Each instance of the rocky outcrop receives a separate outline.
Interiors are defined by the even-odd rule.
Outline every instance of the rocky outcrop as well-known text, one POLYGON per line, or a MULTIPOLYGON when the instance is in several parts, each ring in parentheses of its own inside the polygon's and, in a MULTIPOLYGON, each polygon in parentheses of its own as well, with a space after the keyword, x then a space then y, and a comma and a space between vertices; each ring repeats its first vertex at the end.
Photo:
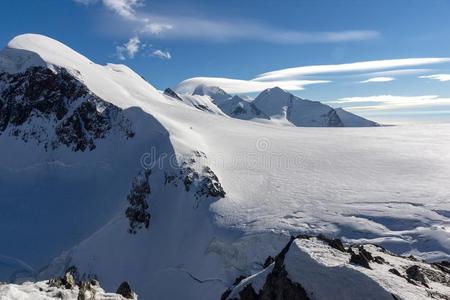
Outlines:
POLYGON ((140 229, 149 227, 150 221, 151 216, 148 210, 149 206, 147 201, 150 194, 151 190, 149 182, 150 170, 144 170, 133 179, 132 186, 127 198, 129 205, 126 210, 125 213, 129 221, 129 227, 128 231, 132 234, 136 234, 140 229))
POLYGON ((45 149, 54 149, 64 145, 75 151, 95 150, 97 140, 105 138, 110 132, 116 132, 125 138, 132 138, 134 134, 131 123, 123 114, 121 109, 99 98, 74 76, 64 69, 58 69, 54 71, 44 67, 31 67, 24 72, 15 74, 0 73, 0 134, 7 134, 26 142, 31 141, 44 145, 45 149))
POLYGON ((125 281, 121 283, 116 292, 116 294, 118 294, 122 296, 127 299, 134 299, 135 297, 135 295, 130 286, 128 282, 125 281))
POLYGON ((331 239, 323 236, 315 237, 303 235, 292 238, 279 254, 274 257, 269 256, 263 265, 263 270, 250 276, 245 277, 239 276, 231 288, 224 292, 221 298, 231 300, 239 299, 243 300, 296 299, 300 300, 315 299, 409 299, 411 294, 417 295, 417 299, 449 299, 450 285, 449 262, 443 262, 430 264, 413 258, 399 256, 391 253, 381 247, 373 245, 351 245, 347 247, 338 239, 331 239), (366 286, 362 290, 357 285, 366 286))
POLYGON ((164 90, 164 95, 166 95, 174 99, 181 101, 183 101, 182 99, 176 92, 169 88, 168 88, 164 90))
POLYGON ((128 283, 125 282, 120 285, 116 293, 106 293, 101 287, 99 282, 95 279, 77 280, 77 269, 74 267, 69 267, 63 276, 50 279, 48 281, 32 282, 26 282, 21 285, 11 284, 0 284, 0 299, 55 299, 78 300, 93 300, 108 299, 112 300, 137 299, 137 295, 132 290, 128 283))
POLYGON ((165 174, 165 184, 171 184, 177 187, 179 182, 183 184, 186 192, 193 192, 196 202, 195 206, 196 208, 202 199, 211 198, 224 198, 226 194, 217 176, 209 166, 204 166, 203 162, 206 160, 206 154, 200 151, 194 151, 192 157, 188 158, 182 163, 178 174, 165 174))

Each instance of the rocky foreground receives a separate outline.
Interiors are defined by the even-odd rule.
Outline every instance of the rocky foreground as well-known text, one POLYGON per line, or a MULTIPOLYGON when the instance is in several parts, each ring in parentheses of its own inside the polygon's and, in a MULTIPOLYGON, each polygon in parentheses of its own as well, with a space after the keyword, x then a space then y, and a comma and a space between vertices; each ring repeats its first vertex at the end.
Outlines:
MULTIPOLYGON (((261 271, 251 275, 236 278, 234 285, 223 293, 221 300, 284 300, 373 299, 408 300, 433 299, 450 300, 450 263, 445 261, 429 263, 411 256, 407 257, 396 255, 379 246, 370 244, 345 246, 339 239, 331 239, 321 236, 313 237, 303 236, 293 237, 276 257, 269 256, 264 263, 261 271)), ((108 299, 115 300, 138 299, 127 282, 123 282, 115 293, 105 293, 96 279, 78 280, 76 267, 70 267, 63 276, 35 283, 27 282, 21 285, 11 284, 0 285, 0 300, 18 299, 25 300, 63 299, 90 300, 108 299)))
POLYGON ((0 284, 0 300, 44 300, 55 299, 78 300, 121 300, 132 299, 137 300, 137 295, 132 291, 130 285, 126 282, 122 282, 115 293, 106 293, 101 287, 99 281, 93 279, 81 280, 77 280, 77 269, 71 266, 62 277, 54 278, 47 281, 35 282, 26 282, 20 285, 16 284, 0 284))
POLYGON ((237 278, 233 287, 229 289, 222 295, 222 299, 260 300, 279 299, 287 300, 340 299, 393 299, 397 300, 404 299, 450 299, 450 262, 427 263, 414 257, 404 257, 396 255, 379 246, 370 244, 345 247, 340 240, 321 237, 300 236, 292 239, 276 257, 268 257, 264 265, 264 269, 258 273, 237 278))

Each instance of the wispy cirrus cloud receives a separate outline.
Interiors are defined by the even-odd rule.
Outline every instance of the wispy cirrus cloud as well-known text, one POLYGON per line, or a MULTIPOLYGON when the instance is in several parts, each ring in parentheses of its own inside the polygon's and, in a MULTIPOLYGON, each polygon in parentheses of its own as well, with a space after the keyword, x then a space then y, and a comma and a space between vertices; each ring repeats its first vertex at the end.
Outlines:
POLYGON ((366 80, 360 81, 360 83, 375 83, 388 82, 393 81, 396 79, 392 77, 374 77, 366 80))
POLYGON ((263 23, 252 22, 236 19, 231 20, 221 19, 211 19, 202 17, 198 17, 161 15, 147 15, 142 18, 148 22, 140 27, 140 32, 149 36, 162 39, 177 39, 181 40, 192 39, 199 39, 204 41, 225 42, 244 40, 250 40, 284 44, 321 43, 333 43, 374 39, 380 36, 379 32, 371 30, 359 30, 316 32, 298 31, 273 27, 263 23))
POLYGON ((86 4, 101 3, 107 8, 123 18, 127 22, 131 23, 133 32, 159 39, 196 39, 204 41, 224 42, 242 40, 250 40, 286 44, 317 43, 334 43, 375 39, 380 37, 380 32, 373 30, 311 31, 301 31, 282 28, 277 28, 261 22, 252 22, 235 18, 227 19, 210 18, 197 15, 184 15, 150 14, 137 9, 145 5, 145 0, 73 0, 76 2, 86 4))
POLYGON ((257 76, 257 80, 261 81, 290 79, 308 75, 354 72, 363 72, 381 70, 385 70, 397 68, 403 68, 415 66, 436 64, 450 62, 450 58, 406 58, 402 59, 378 60, 370 61, 366 61, 342 64, 323 65, 303 66, 278 70, 261 74, 257 76))
MULTIPOLYGON (((343 64, 317 65, 305 66, 280 70, 261 74, 252 79, 248 80, 210 77, 201 77, 189 79, 182 82, 178 87, 188 87, 192 88, 192 83, 200 84, 220 86, 229 92, 244 93, 258 92, 269 87, 279 86, 284 89, 292 91, 303 90, 306 85, 322 83, 330 83, 330 80, 315 80, 313 75, 330 74, 337 74, 349 72, 360 73, 365 76, 377 73, 366 73, 369 71, 382 70, 387 74, 408 74, 429 71, 429 69, 395 69, 405 67, 446 63, 450 62, 450 58, 408 58, 404 59, 378 60, 349 63, 343 64), (308 76, 308 80, 304 80, 306 76, 308 76)), ((360 82, 365 83, 388 82, 397 79, 390 76, 376 76, 360 82)), ((383 72, 379 71, 379 75, 383 72)))
POLYGON ((435 80, 443 82, 450 81, 450 74, 435 74, 431 75, 427 75, 421 76, 418 78, 424 79, 428 79, 435 80))
POLYGON ((406 69, 399 69, 384 71, 374 72, 361 74, 362 76, 381 77, 387 76, 388 77, 392 76, 405 75, 421 74, 430 72, 434 71, 432 69, 422 68, 410 68, 406 69))
POLYGON ((442 97, 438 95, 405 96, 397 95, 373 95, 375 96, 370 96, 348 97, 329 102, 327 103, 333 103, 339 105, 345 105, 346 109, 349 109, 355 111, 359 110, 363 111, 374 110, 390 110, 414 108, 429 108, 439 106, 446 106, 450 105, 450 98, 442 97))
POLYGON ((188 79, 179 83, 175 89, 181 93, 188 93, 193 91, 198 85, 203 84, 209 86, 216 86, 220 87, 229 93, 248 93, 259 92, 265 89, 277 86, 283 89, 293 91, 303 90, 305 86, 314 84, 327 83, 330 81, 320 80, 302 80, 280 81, 275 81, 261 82, 250 80, 233 79, 229 78, 207 77, 197 77, 188 79))

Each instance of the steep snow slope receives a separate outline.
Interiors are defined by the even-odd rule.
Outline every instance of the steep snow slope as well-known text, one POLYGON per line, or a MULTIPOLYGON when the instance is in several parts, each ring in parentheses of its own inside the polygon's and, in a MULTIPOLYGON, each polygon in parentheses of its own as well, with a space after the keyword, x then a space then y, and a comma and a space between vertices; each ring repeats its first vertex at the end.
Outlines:
POLYGON ((164 95, 168 97, 169 99, 176 100, 180 101, 189 106, 197 109, 203 111, 211 113, 220 115, 224 115, 222 111, 215 105, 210 97, 206 95, 198 95, 178 94, 169 88, 164 91, 164 95))
POLYGON ((70 49, 48 38, 35 35, 25 35, 14 39, 7 50, 8 63, 0 68, 9 72, 19 72, 21 65, 17 61, 32 64, 27 58, 33 51, 56 72, 62 66, 84 83, 95 95, 121 109, 132 124, 136 136, 126 142, 116 135, 100 139, 94 151, 74 152, 68 148, 49 150, 5 134, 0 136, 0 206, 0 223, 5 232, 1 261, 13 262, 3 275, 13 279, 40 274, 43 278, 63 271, 72 263, 87 275, 96 274, 107 290, 113 290, 122 280, 128 280, 143 299, 217 299, 238 275, 259 272, 267 256, 277 254, 294 232, 325 233, 342 237, 347 241, 380 243, 399 253, 413 253, 432 259, 447 257, 450 252, 449 236, 450 218, 449 191, 446 187, 450 176, 450 129, 449 125, 369 128, 309 128, 281 127, 227 118, 195 109, 186 109, 185 103, 167 98, 125 66, 100 66, 79 57, 70 49), (140 229, 135 235, 128 233, 129 221, 124 214, 132 182, 143 166, 153 167, 148 179, 151 192, 147 199, 151 216, 149 229, 140 229), (205 187, 214 187, 217 178, 227 195, 215 190, 206 190, 216 196, 204 196, 205 187), (37 271, 64 249, 68 249, 42 272, 37 271), (26 275, 16 276, 25 265, 32 265, 26 275))

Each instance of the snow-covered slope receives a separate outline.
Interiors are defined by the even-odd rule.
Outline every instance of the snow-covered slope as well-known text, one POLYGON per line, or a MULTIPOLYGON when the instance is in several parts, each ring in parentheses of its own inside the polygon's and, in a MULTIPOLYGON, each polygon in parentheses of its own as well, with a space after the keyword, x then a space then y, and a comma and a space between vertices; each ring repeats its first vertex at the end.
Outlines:
MULTIPOLYGON (((46 279, 62 273, 73 264, 86 276, 96 275, 106 290, 113 290, 126 279, 142 299, 218 299, 240 274, 249 275, 261 270, 267 256, 277 254, 289 240, 290 234, 305 233, 341 236, 345 241, 378 243, 397 253, 413 254, 430 259, 443 259, 449 256, 450 192, 447 187, 450 176, 450 129, 448 125, 359 128, 303 128, 245 121, 187 107, 185 102, 161 93, 127 67, 120 65, 99 66, 57 41, 38 35, 25 35, 15 38, 1 54, 0 116, 9 120, 7 128, 0 132, 0 225, 3 230, 0 254, 0 280, 46 279), (76 137, 92 137, 95 148, 75 151, 71 144, 60 143, 56 148, 44 146, 55 138, 55 127, 72 115, 89 122, 75 122, 76 137), (50 68, 49 78, 68 76, 64 82, 73 81, 73 88, 83 92, 79 98, 67 92, 62 80, 50 87, 37 79, 46 67, 50 68), (35 126, 43 129, 44 143, 14 135, 16 129, 30 133, 35 126), (52 104, 64 103, 64 115, 40 103, 51 95, 52 104), (86 101, 94 105, 89 115, 75 112, 86 101), (128 138, 117 120, 124 118, 134 134, 128 138), (106 103, 122 118, 109 118, 103 109, 106 103), (12 111, 18 116, 26 116, 23 122, 11 122, 9 116, 12 111), (87 125, 96 119, 106 120, 107 127, 87 125), (107 129, 103 135, 92 135, 88 130, 97 128, 107 129), (28 86, 35 86, 32 93, 20 92, 28 86), (17 107, 23 108, 24 114, 17 114, 17 107), (23 94, 16 98, 14 91, 23 94)), ((267 108, 273 108, 267 99, 267 108)))
POLYGON ((224 115, 222 111, 214 104, 211 98, 207 95, 200 95, 178 94, 169 88, 164 91, 164 95, 170 99, 180 101, 185 104, 196 109, 207 112, 219 115, 224 115))
POLYGON ((263 113, 256 107, 252 101, 247 101, 236 95, 231 98, 220 105, 220 109, 226 114, 231 117, 244 120, 268 119, 270 118, 263 113))
POLYGON ((307 127, 367 127, 376 126, 376 123, 347 112, 342 109, 337 110, 319 102, 301 99, 279 88, 275 87, 264 91, 253 100, 253 104, 273 120, 282 124, 292 124, 296 126, 307 127))
POLYGON ((203 84, 200 84, 193 90, 192 95, 204 96, 208 96, 212 99, 215 104, 220 106, 222 104, 226 101, 230 99, 231 99, 232 96, 219 87, 211 86, 207 86, 203 84))

